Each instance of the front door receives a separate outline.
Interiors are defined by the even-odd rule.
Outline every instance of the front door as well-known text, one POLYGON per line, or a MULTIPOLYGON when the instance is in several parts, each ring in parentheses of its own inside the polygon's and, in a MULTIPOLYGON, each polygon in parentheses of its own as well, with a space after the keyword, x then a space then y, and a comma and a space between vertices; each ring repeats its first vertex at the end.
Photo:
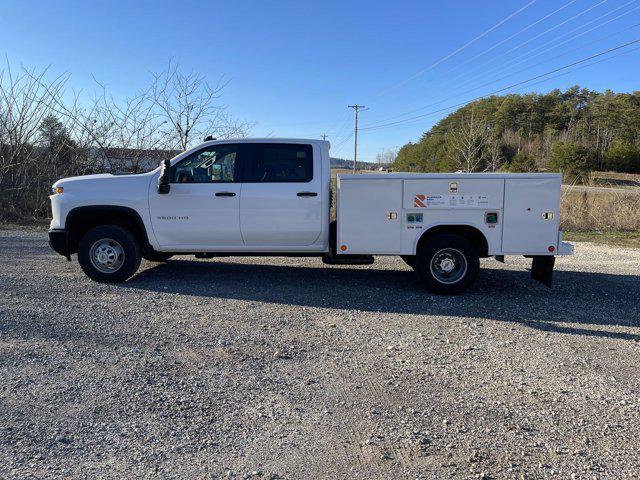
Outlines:
POLYGON ((163 249, 198 250, 214 250, 221 247, 242 247, 242 239, 240 231, 239 210, 241 187, 239 180, 240 159, 243 147, 240 145, 230 144, 209 146, 195 152, 171 167, 171 182, 169 194, 158 194, 154 185, 150 186, 149 201, 151 220, 156 238, 163 249))
POLYGON ((250 150, 243 162, 243 185, 240 206, 240 220, 243 239, 246 246, 306 246, 314 244, 320 235, 322 227, 321 157, 317 147, 307 144, 267 143, 248 144, 250 150))

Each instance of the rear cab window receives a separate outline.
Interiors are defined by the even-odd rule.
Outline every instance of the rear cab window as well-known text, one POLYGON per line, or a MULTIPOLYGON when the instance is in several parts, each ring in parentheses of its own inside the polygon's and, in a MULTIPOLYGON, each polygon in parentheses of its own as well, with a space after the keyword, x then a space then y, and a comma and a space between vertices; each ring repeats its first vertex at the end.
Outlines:
POLYGON ((263 143, 248 144, 250 153, 245 157, 243 172, 243 182, 254 183, 306 183, 313 180, 313 148, 310 144, 263 143))

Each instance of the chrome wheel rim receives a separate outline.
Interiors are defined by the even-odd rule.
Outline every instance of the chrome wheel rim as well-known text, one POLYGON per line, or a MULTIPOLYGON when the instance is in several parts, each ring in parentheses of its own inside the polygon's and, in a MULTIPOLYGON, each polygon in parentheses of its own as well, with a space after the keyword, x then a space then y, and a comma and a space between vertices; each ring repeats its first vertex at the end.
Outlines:
POLYGON ((114 273, 120 269, 124 263, 125 257, 124 250, 120 243, 112 239, 105 238, 94 242, 90 250, 89 255, 90 260, 93 267, 100 272, 109 274, 114 273))
POLYGON ((430 270, 433 277, 439 282, 443 284, 453 284, 459 281, 466 275, 467 269, 467 260, 463 253, 456 249, 452 248, 444 248, 435 253, 432 258, 430 264, 430 270))

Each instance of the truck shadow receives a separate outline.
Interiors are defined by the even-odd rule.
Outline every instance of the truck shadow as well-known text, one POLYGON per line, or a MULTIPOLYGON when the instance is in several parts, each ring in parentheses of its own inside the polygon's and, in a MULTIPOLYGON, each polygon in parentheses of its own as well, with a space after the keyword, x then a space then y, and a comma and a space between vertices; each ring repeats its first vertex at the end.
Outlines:
POLYGON ((554 289, 548 289, 531 279, 528 272, 489 268, 483 268, 475 287, 463 295, 452 297, 432 295, 421 289, 410 270, 392 270, 344 266, 323 268, 287 265, 236 263, 218 260, 209 262, 173 261, 146 269, 125 284, 128 288, 195 296, 372 312, 478 318, 522 323, 532 328, 553 332, 607 337, 640 341, 640 333, 631 333, 640 327, 640 276, 567 271, 556 271, 554 289), (628 327, 625 331, 602 330, 605 326, 628 327))

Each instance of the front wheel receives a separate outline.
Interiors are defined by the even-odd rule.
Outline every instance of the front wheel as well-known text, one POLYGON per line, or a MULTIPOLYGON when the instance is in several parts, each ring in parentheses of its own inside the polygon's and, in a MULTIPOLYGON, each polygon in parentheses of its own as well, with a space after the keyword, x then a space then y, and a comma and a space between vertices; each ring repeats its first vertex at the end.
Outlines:
POLYGON ((418 252, 414 267, 418 280, 429 290, 435 293, 452 295, 459 294, 467 290, 474 282, 479 272, 479 256, 475 245, 465 238, 455 235, 444 235, 435 236, 427 241, 418 252))
POLYGON ((106 283, 116 283, 124 281, 133 275, 139 267, 141 262, 141 256, 139 244, 131 232, 117 225, 102 225, 89 230, 81 239, 78 246, 78 261, 85 274, 95 281, 106 283))

